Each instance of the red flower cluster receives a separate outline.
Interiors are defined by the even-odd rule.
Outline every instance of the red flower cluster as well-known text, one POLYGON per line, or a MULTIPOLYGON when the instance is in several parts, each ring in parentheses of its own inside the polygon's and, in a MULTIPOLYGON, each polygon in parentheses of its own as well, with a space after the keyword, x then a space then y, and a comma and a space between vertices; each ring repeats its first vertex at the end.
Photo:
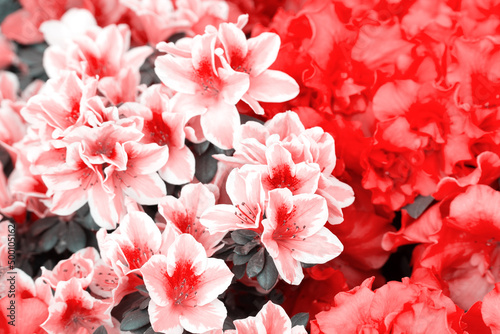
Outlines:
POLYGON ((25 0, 12 7, 0 26, 0 332, 53 333, 239 333, 500 333, 500 2, 471 0, 444 1, 330 0, 69 0, 45 1, 25 0))

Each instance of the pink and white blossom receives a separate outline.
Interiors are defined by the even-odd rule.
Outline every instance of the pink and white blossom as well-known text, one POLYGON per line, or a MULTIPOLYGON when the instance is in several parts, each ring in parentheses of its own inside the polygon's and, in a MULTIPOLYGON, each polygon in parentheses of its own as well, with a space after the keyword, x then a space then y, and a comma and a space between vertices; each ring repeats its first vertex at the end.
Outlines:
POLYGON ((262 221, 264 229, 261 239, 263 244, 273 259, 281 278, 290 284, 298 285, 304 277, 302 270, 301 263, 311 263, 315 264, 324 263, 338 256, 343 250, 343 246, 336 236, 324 227, 328 217, 328 212, 326 201, 318 195, 302 194, 293 196, 289 189, 274 189, 269 194, 269 201, 266 211, 267 218, 262 221))
POLYGON ((171 224, 178 234, 185 233, 190 233, 200 243, 204 246, 208 256, 212 256, 213 253, 221 247, 220 243, 225 234, 221 232, 210 234, 206 227, 200 223, 200 218, 204 211, 215 205, 215 197, 212 191, 206 185, 200 184, 189 184, 183 187, 179 199, 172 196, 167 196, 162 199, 158 205, 158 211, 164 217, 168 224, 171 224))
POLYGON ((180 234, 175 240, 168 250, 168 255, 155 255, 142 267, 141 271, 151 299, 148 310, 152 326, 155 331, 181 334, 184 329, 193 333, 202 333, 215 329, 221 329, 227 313, 225 305, 216 297, 225 291, 231 282, 233 275, 223 260, 207 258, 205 250, 190 234, 180 234))
POLYGON ((294 334, 306 334, 307 332, 303 326, 295 326, 293 327, 290 319, 282 307, 273 303, 269 300, 257 314, 256 316, 234 321, 235 330, 228 330, 223 333, 229 334, 269 334, 273 333, 294 334))
POLYGON ((49 315, 47 320, 40 326, 50 334, 66 332, 79 332, 82 327, 89 333, 93 333, 100 325, 105 325, 107 330, 112 330, 113 326, 110 313, 111 309, 111 305, 106 303, 91 296, 87 291, 83 290, 77 278, 73 278, 66 282, 59 282, 55 294, 54 299, 49 307, 49 315))

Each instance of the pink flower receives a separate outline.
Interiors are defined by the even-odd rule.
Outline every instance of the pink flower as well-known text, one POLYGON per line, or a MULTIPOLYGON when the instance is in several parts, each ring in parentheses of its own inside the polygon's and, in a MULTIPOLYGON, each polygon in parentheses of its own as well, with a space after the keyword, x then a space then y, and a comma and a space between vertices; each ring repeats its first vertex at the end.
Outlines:
POLYGON ((221 148, 232 148, 233 134, 240 123, 239 116, 235 105, 249 88, 249 80, 248 75, 215 65, 215 53, 216 33, 206 33, 194 37, 190 42, 190 50, 184 50, 169 44, 159 43, 158 50, 172 53, 157 58, 155 62, 155 72, 166 86, 178 92, 176 96, 177 103, 181 104, 185 109, 189 111, 188 118, 200 115, 200 123, 206 138, 221 148))
POLYGON ((66 9, 66 5, 67 1, 56 1, 48 3, 44 3, 39 0, 27 0, 22 2, 23 8, 22 8, 7 16, 2 23, 1 28, 4 35, 8 38, 23 44, 33 44, 43 42, 43 37, 42 33, 38 31, 40 24, 46 20, 57 19, 63 15, 66 9))
POLYGON ((160 147, 155 144, 142 144, 132 141, 123 143, 123 148, 127 157, 127 162, 124 170, 120 170, 117 166, 111 165, 105 168, 105 173, 107 177, 103 184, 110 189, 114 189, 115 201, 119 207, 125 205, 124 199, 117 202, 119 198, 125 195, 130 197, 138 203, 146 205, 156 205, 162 197, 166 195, 166 189, 165 184, 156 172, 166 163, 168 156, 168 152, 165 147, 160 147))
MULTIPOLYGON (((41 153, 34 162, 36 174, 44 170, 48 171, 42 175, 42 179, 49 189, 49 196, 52 195, 51 207, 51 211, 56 214, 63 215, 69 215, 73 213, 86 203, 90 199, 91 210, 97 209, 100 204, 94 202, 94 199, 105 191, 102 185, 104 177, 102 170, 98 167, 93 166, 82 159, 81 154, 82 148, 79 143, 74 143, 66 148, 54 149, 50 149, 41 153)), ((94 213, 93 216, 98 222, 98 224, 103 223, 105 219, 101 222, 94 213)))
MULTIPOLYGON (((44 67, 49 77, 56 77, 69 70, 75 71, 80 78, 85 79, 89 77, 100 79, 107 77, 120 78, 120 73, 128 71, 129 68, 138 73, 140 67, 146 58, 151 54, 152 50, 150 47, 146 46, 139 47, 129 50, 130 45, 130 32, 127 26, 122 25, 118 26, 114 25, 110 25, 104 28, 97 27, 88 30, 82 35, 73 37, 64 48, 59 45, 52 45, 44 52, 44 67)), ((127 77, 122 75, 122 79, 127 77)))
POLYGON ((485 325, 489 326, 494 334, 500 333, 500 312, 498 308, 500 301, 500 283, 496 283, 495 286, 483 299, 481 310, 482 317, 484 321, 485 325))
POLYGON ((85 34, 87 30, 92 29, 98 25, 92 13, 85 9, 71 8, 58 20, 49 20, 42 23, 39 30, 43 35, 46 42, 50 45, 58 45, 62 47, 66 47, 71 43, 71 39, 85 34))
POLYGON ((115 306, 119 304, 123 297, 129 294, 137 291, 137 286, 144 284, 143 280, 135 274, 131 274, 123 276, 120 274, 118 275, 111 266, 108 265, 101 259, 94 263, 94 274, 91 282, 89 286, 90 291, 97 296, 104 298, 103 300, 115 306))
POLYGON ((19 269, 14 269, 14 274, 3 274, 0 278, 0 286, 10 287, 11 281, 5 281, 9 278, 14 275, 15 279, 15 299, 8 296, 8 289, 4 292, 0 290, 0 329, 13 329, 13 331, 7 331, 2 333, 26 333, 43 334, 47 333, 39 326, 47 319, 49 313, 48 309, 52 299, 52 293, 49 285, 45 284, 40 278, 35 281, 28 275, 19 269), (14 319, 7 316, 11 315, 9 308, 12 301, 15 302, 15 328, 7 323, 14 319))
POLYGON ((308 164, 304 162, 297 164, 293 162, 291 153, 279 144, 272 144, 266 151, 267 166, 247 166, 244 170, 260 171, 262 185, 266 193, 274 189, 285 188, 289 189, 293 194, 308 193, 314 193, 317 189, 320 176, 320 170, 318 164, 308 164))
POLYGON ((207 258, 204 248, 189 233, 178 236, 168 250, 168 255, 154 255, 141 269, 145 284, 150 294, 151 299, 148 310, 152 326, 155 331, 181 334, 185 330, 195 333, 202 333, 210 330, 222 328, 223 323, 227 313, 224 304, 216 297, 225 291, 231 282, 233 275, 223 260, 207 258))
POLYGON ((12 72, 0 71, 0 145, 4 146, 7 145, 11 146, 15 143, 21 141, 26 133, 26 129, 27 127, 19 112, 19 110, 24 103, 22 104, 18 102, 17 92, 19 88, 19 80, 12 72))
POLYGON ((87 105, 87 101, 92 97, 96 95, 96 86, 97 82, 94 80, 87 80, 83 82, 74 71, 69 71, 56 78, 51 79, 46 83, 40 93, 32 97, 21 111, 22 116, 35 128, 39 131, 40 137, 50 139, 54 137, 59 137, 76 127, 82 125, 87 125, 90 119, 97 118, 102 122, 102 117, 91 110, 87 105))
POLYGON ((77 252, 71 255, 69 259, 60 261, 52 270, 47 270, 45 267, 41 266, 43 280, 49 284, 54 289, 56 289, 57 285, 60 281, 68 281, 72 278, 76 278, 80 283, 83 289, 87 288, 91 282, 94 274, 94 267, 98 259, 100 259, 99 254, 96 249, 92 247, 88 247, 77 252))
POLYGON ((262 187, 259 174, 255 172, 241 173, 238 169, 234 169, 228 176, 226 184, 226 191, 234 205, 225 204, 221 204, 210 207, 205 210, 199 221, 207 228, 210 233, 226 232, 238 229, 243 229, 262 230, 261 223, 264 211, 265 193, 262 187))
MULTIPOLYGON (((89 128, 85 126, 77 127, 65 136, 63 143, 67 145, 65 153, 63 148, 56 151, 48 150, 41 153, 36 160, 37 171, 42 174, 42 178, 49 189, 49 195, 53 195, 51 207, 52 212, 62 215, 70 215, 88 201, 92 215, 98 225, 108 228, 114 228, 123 214, 124 201, 122 196, 115 196, 104 182, 104 173, 105 163, 120 171, 127 169, 128 158, 127 153, 124 147, 126 142, 136 142, 144 135, 132 126, 122 127, 110 122, 98 128, 89 128), (59 168, 54 168, 54 161, 59 161, 59 168)), ((139 164, 139 168, 131 169, 128 175, 143 175, 139 164)), ((132 161, 140 154, 135 150, 130 149, 132 161)), ((156 185, 161 184, 161 180, 157 180, 156 185)), ((122 187, 121 182, 114 185, 122 187)), ((164 194, 160 186, 160 195, 164 194)), ((145 172, 151 171, 146 168, 145 172)), ((138 187, 137 192, 141 192, 138 187)))
POLYGON ((266 211, 267 218, 262 221, 264 228, 261 240, 274 261, 281 277, 289 284, 298 285, 302 280, 304 276, 302 271, 301 262, 315 264, 324 263, 338 256, 344 248, 337 237, 324 227, 328 217, 328 211, 325 200, 318 195, 302 194, 293 196, 289 189, 274 189, 269 194, 269 201, 266 211))
POLYGON ((463 311, 452 302, 435 283, 436 282, 429 271, 424 271, 422 276, 430 281, 420 281, 413 279, 403 278, 403 282, 392 281, 375 291, 370 290, 374 279, 369 277, 359 286, 347 292, 340 292, 335 297, 335 305, 329 310, 316 314, 316 326, 312 326, 314 334, 323 333, 406 333, 414 331, 418 328, 418 332, 459 333, 458 322, 463 311))
POLYGON ((121 0, 122 3, 133 11, 138 16, 140 24, 137 28, 143 29, 148 41, 151 45, 155 45, 168 39, 176 33, 184 33, 191 37, 198 32, 202 33, 205 26, 209 24, 217 24, 221 21, 227 21, 229 9, 227 2, 216 0, 196 0, 192 1, 180 0, 173 1, 169 0, 153 0, 149 1, 131 0, 121 0))
POLYGON ((159 252, 162 241, 161 233, 154 221, 145 212, 133 211, 125 216, 116 230, 112 234, 107 234, 106 230, 102 229, 97 233, 97 239, 103 260, 114 269, 115 273, 119 276, 123 276, 132 273, 138 273, 141 267, 155 254, 159 252))
MULTIPOLYGON (((354 200, 354 193, 351 187, 331 175, 336 163, 335 148, 335 143, 332 136, 319 127, 306 129, 295 112, 288 112, 277 115, 271 120, 262 125, 255 122, 249 122, 240 126, 235 136, 234 146, 236 150, 233 156, 216 155, 217 159, 233 166, 241 166, 245 164, 260 165, 268 165, 268 171, 263 174, 262 184, 265 189, 269 190, 280 186, 274 182, 274 177, 281 185, 281 181, 295 193, 302 192, 312 192, 322 196, 327 200, 329 214, 328 221, 332 224, 340 224, 343 220, 342 209, 352 204, 354 200), (319 166, 319 173, 312 170, 319 166), (272 147, 277 144, 281 149, 272 147), (314 181, 319 175, 319 180, 314 181), (301 172, 301 176, 295 175, 301 172)), ((263 172, 264 168, 260 166, 246 166, 243 170, 259 170, 263 172)))
POLYGON ((0 69, 2 69, 6 68, 10 65, 12 64, 16 64, 18 62, 18 58, 10 41, 7 40, 1 32, 0 33, 0 69))
POLYGON ((204 246, 208 256, 210 256, 219 248, 219 244, 226 233, 214 233, 210 234, 208 230, 200 222, 200 218, 204 211, 215 205, 215 196, 206 185, 201 184, 189 184, 184 186, 178 199, 172 196, 168 196, 163 198, 158 205, 158 212, 166 219, 167 223, 172 225, 177 233, 190 233, 200 243, 204 246))
POLYGON ((119 112, 127 117, 138 116, 144 120, 144 124, 142 128, 144 136, 140 141, 144 143, 155 143, 160 146, 168 148, 168 160, 159 170, 160 176, 169 183, 174 184, 183 184, 189 182, 193 179, 195 171, 195 159, 193 154, 189 148, 185 145, 185 134, 184 130, 186 119, 184 115, 180 112, 173 111, 168 96, 168 89, 162 85, 154 85, 147 88, 140 97, 140 106, 136 103, 125 103, 119 108, 119 112))
POLYGON ((290 319, 282 307, 273 303, 269 300, 257 314, 255 317, 250 317, 240 320, 235 320, 234 323, 236 330, 229 330, 224 333, 228 334, 270 334, 274 333, 293 334, 306 334, 307 332, 303 326, 292 326, 290 319))
POLYGON ((249 89, 242 98, 253 110, 257 114, 264 115, 264 110, 260 105, 258 101, 265 102, 282 102, 290 100, 296 97, 299 92, 299 87, 293 78, 284 72, 267 69, 275 62, 280 46, 280 39, 278 35, 273 33, 263 33, 247 40, 242 29, 248 20, 248 16, 241 16, 238 20, 238 24, 228 23, 223 23, 219 25, 218 36, 223 46, 228 65, 235 71, 246 73, 249 75, 250 83, 249 89))
POLYGON ((49 308, 49 314, 48 319, 40 326, 50 334, 61 333, 77 333, 83 328, 92 334, 100 325, 105 325, 107 329, 113 327, 110 313, 111 309, 111 305, 104 302, 93 297, 83 289, 76 277, 66 282, 59 282, 55 294, 54 299, 49 308))

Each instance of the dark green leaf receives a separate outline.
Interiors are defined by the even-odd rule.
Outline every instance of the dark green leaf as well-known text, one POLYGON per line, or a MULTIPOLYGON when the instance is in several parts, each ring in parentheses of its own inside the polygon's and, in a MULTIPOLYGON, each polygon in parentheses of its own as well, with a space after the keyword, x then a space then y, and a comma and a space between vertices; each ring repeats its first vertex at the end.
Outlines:
POLYGON ((234 252, 239 255, 247 255, 253 249, 258 245, 260 244, 259 241, 255 240, 253 240, 242 246, 238 246, 234 248, 234 252))
POLYGON ((261 248, 258 252, 254 254, 250 260, 248 261, 246 269, 247 275, 251 278, 256 276, 263 270, 265 262, 264 248, 261 248))
POLYGON ((435 199, 431 196, 418 196, 414 201, 412 204, 406 205, 406 206, 402 208, 405 209, 410 216, 415 219, 419 217, 429 206, 434 200, 435 199))
POLYGON ((299 326, 306 326, 309 320, 309 314, 307 313, 297 313, 291 318, 292 326, 292 327, 299 326))
POLYGON ((138 309, 130 312, 125 316, 121 323, 120 328, 123 331, 130 331, 138 329, 148 324, 149 322, 149 316, 147 311, 145 310, 138 309))
POLYGON ((263 269, 257 276, 257 280, 260 286, 265 290, 270 290, 274 286, 278 279, 278 272, 271 256, 270 256, 266 250, 265 260, 265 264, 263 269))
POLYGON ((105 329, 104 325, 103 325, 99 327, 92 333, 95 334, 107 334, 107 330, 105 329))
POLYGON ((90 211, 87 205, 86 205, 76 212, 78 213, 77 214, 73 220, 84 227, 84 228, 88 230, 95 231, 99 230, 100 228, 95 222, 90 213, 90 211))
POLYGON ((310 268, 315 266, 317 264, 302 263, 301 261, 301 267, 304 268, 310 268))
POLYGON ((141 327, 137 329, 129 331, 133 334, 144 334, 146 330, 147 330, 151 327, 148 323, 148 325, 141 327))
POLYGON ((0 0, 0 23, 4 20, 6 16, 17 10, 21 8, 21 6, 18 1, 12 0, 0 0))
POLYGON ((192 149, 194 153, 198 155, 202 155, 208 149, 210 145, 210 142, 206 141, 198 144, 193 144, 192 149))
POLYGON ((68 227, 66 222, 60 222, 57 226, 59 227, 58 232, 57 230, 59 240, 54 249, 55 250, 57 254, 61 254, 66 250, 68 245, 66 239, 68 227))
POLYGON ((153 327, 149 327, 145 332, 144 330, 144 334, 161 334, 161 332, 156 332, 151 328, 153 327))
POLYGON ((240 245, 244 245, 253 240, 259 235, 255 232, 250 230, 240 229, 242 230, 236 230, 232 232, 231 233, 231 237, 234 241, 235 242, 240 245))
POLYGON ((53 217, 48 217, 40 219, 34 222, 30 230, 31 235, 36 236, 53 226, 58 222, 59 222, 59 218, 55 216, 53 217))
POLYGON ((48 270, 53 270, 54 266, 55 268, 56 263, 53 259, 50 259, 46 260, 43 264, 44 267, 48 270))
POLYGON ((148 298, 147 298, 142 302, 141 303, 139 307, 139 309, 143 310, 147 308, 149 304, 150 300, 149 296, 148 298))
POLYGON ((86 236, 85 232, 81 226, 73 221, 68 222, 68 229, 66 237, 67 244, 67 248, 74 253, 81 249, 85 248, 86 242, 86 236))
POLYGON ((248 262, 253 255, 254 254, 243 255, 233 254, 233 263, 236 265, 242 265, 248 262))
POLYGON ((59 239, 58 230, 59 232, 59 226, 61 223, 58 223, 53 226, 47 230, 43 233, 38 241, 38 251, 42 252, 46 252, 50 250, 55 246, 59 239))
POLYGON ((235 265, 232 267, 232 271, 235 276, 235 278, 239 280, 240 279, 244 276, 245 272, 245 265, 235 265))
POLYGON ((202 155, 195 157, 196 163, 196 168, 195 175, 198 180, 203 183, 208 183, 212 180, 215 175, 217 171, 217 160, 211 156, 216 153, 215 146, 211 145, 202 155))

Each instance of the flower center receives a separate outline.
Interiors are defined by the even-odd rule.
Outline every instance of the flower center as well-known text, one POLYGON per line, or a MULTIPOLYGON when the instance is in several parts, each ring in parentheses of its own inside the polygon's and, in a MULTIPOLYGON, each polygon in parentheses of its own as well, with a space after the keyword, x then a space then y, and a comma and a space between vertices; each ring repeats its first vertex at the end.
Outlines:
POLYGON ((242 204, 238 204, 234 207, 236 207, 235 213, 236 217, 238 217, 243 224, 254 224, 256 220, 258 215, 258 210, 259 212, 257 205, 249 205, 244 202, 240 203, 242 204))

